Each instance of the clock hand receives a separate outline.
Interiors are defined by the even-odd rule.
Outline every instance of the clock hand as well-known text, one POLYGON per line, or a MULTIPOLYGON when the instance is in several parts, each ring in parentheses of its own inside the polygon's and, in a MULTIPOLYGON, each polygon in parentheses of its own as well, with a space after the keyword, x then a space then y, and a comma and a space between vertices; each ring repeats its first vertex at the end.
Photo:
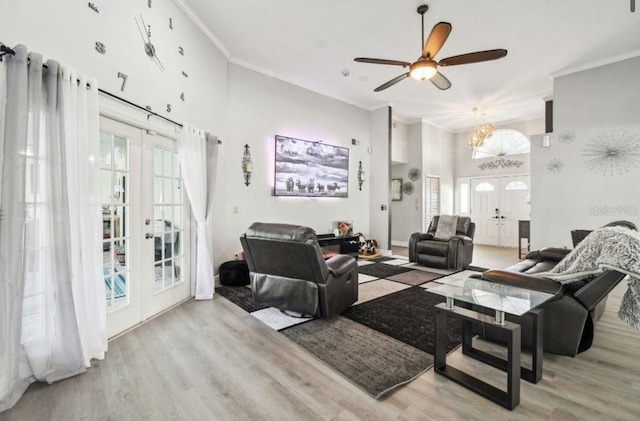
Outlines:
POLYGON ((141 23, 136 16, 135 20, 144 43, 147 44, 147 42, 149 42, 146 37, 147 35, 147 33, 143 26, 140 25, 144 25, 144 22, 142 20, 142 16, 140 16, 140 20, 143 22, 141 23))
POLYGON ((158 54, 154 54, 153 58, 156 63, 160 68, 163 71, 165 71, 165 69, 161 62, 160 61, 157 55, 158 54))

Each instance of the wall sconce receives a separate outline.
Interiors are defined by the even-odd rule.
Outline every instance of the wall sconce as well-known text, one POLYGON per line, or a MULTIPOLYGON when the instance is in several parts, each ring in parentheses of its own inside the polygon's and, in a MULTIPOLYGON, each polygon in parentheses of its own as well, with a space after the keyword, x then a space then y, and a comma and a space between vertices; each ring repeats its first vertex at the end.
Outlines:
POLYGON ((243 172, 246 186, 249 186, 251 177, 252 169, 252 165, 253 167, 249 145, 245 143, 244 147, 244 151, 242 159, 241 167, 243 172))
POLYGON ((362 163, 363 162, 359 161, 359 165, 357 174, 357 178, 359 186, 359 190, 361 191, 362 189, 362 185, 364 181, 364 172, 362 168, 362 163))

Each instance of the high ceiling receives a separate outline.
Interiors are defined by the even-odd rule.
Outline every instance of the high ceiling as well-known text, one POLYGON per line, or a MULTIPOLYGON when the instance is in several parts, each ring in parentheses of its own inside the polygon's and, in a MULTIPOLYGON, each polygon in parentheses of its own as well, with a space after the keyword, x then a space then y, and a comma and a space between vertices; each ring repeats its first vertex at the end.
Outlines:
POLYGON ((210 33, 210 37, 232 62, 369 110, 391 104, 397 120, 408 123, 422 120, 450 131, 463 131, 474 125, 473 107, 478 107, 478 120, 487 120, 495 124, 544 117, 544 98, 552 97, 552 77, 640 55, 640 11, 631 12, 631 0, 433 0, 429 1, 409 0, 182 0, 210 33), (421 19, 416 10, 423 3, 430 7, 425 16, 425 37, 436 22, 450 22, 454 28, 436 60, 464 53, 499 48, 508 49, 507 57, 495 61, 439 68, 452 84, 450 89, 441 91, 427 81, 419 81, 409 78, 381 92, 373 92, 374 88, 407 71, 400 66, 380 65, 353 62, 354 57, 371 57, 413 62, 421 55, 421 19))

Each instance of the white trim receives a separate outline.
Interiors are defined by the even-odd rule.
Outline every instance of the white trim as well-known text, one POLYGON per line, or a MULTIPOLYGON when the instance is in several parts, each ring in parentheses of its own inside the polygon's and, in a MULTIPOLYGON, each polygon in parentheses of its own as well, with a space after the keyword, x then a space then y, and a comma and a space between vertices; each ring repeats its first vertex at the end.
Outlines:
POLYGON ((177 140, 176 132, 179 127, 172 124, 151 116, 143 111, 133 107, 116 99, 100 93, 99 98, 99 111, 100 115, 111 119, 134 127, 140 129, 153 131, 162 136, 173 140, 177 140))
POLYGON ((622 61, 640 56, 640 50, 636 50, 628 53, 623 54, 596 61, 582 65, 560 70, 556 72, 551 73, 551 75, 554 79, 560 77, 565 76, 583 71, 588 70, 622 61))
POLYGON ((186 15, 200 30, 218 49, 228 60, 231 56, 231 54, 224 44, 217 38, 201 20, 193 10, 182 0, 173 0, 174 2, 186 15))

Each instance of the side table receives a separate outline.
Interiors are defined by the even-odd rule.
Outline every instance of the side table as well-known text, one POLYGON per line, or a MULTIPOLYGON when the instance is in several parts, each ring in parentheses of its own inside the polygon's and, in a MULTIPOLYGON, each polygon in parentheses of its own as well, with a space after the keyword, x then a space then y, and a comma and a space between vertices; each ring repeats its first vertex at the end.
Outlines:
POLYGON ((446 297, 446 302, 436 306, 436 348, 434 368, 436 372, 458 383, 508 409, 513 409, 520 403, 520 378, 536 383, 542 378, 543 346, 543 310, 535 308, 552 298, 552 294, 500 284, 476 278, 469 278, 431 288, 425 291, 446 297), (446 322, 448 316, 462 319, 463 331, 463 354, 507 372, 507 386, 506 391, 497 388, 479 379, 446 364, 446 353, 447 345, 446 322), (472 344, 473 334, 472 323, 480 323, 485 329, 495 329, 499 338, 507 345, 507 360, 503 359, 475 348, 472 344), (533 340, 532 369, 521 367, 521 328, 518 324, 505 320, 505 313, 532 318, 534 336, 533 340), (470 309, 453 306, 456 300, 463 303, 475 305, 495 311, 495 318, 470 309))

